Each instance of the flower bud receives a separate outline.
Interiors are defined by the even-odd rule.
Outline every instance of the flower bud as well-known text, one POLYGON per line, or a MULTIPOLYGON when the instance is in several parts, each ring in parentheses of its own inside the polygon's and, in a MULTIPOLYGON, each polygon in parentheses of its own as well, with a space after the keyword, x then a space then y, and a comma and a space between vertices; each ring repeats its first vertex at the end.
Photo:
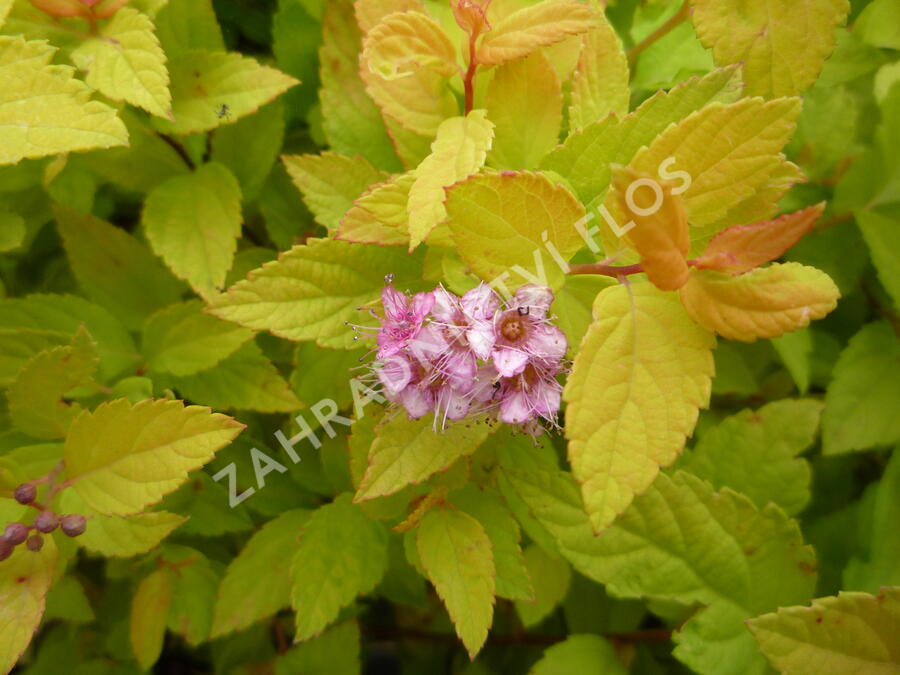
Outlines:
POLYGON ((7 525, 2 538, 8 543, 15 546, 25 541, 28 535, 29 528, 21 523, 15 522, 7 525))
POLYGON ((40 551, 43 546, 44 541, 42 537, 38 534, 34 534, 28 538, 26 542, 26 546, 30 551, 35 552, 40 551))
POLYGON ((49 533, 55 530, 59 524, 59 517, 54 513, 50 511, 43 511, 35 518, 34 525, 39 532, 45 533, 49 533))
POLYGON ((70 514, 63 517, 61 521, 61 529, 68 537, 76 537, 82 534, 86 528, 86 520, 83 515, 77 514, 70 514))
POLYGON ((36 490, 35 486, 29 483, 24 483, 17 486, 14 491, 14 499, 21 504, 26 505, 31 504, 36 499, 36 490))
POLYGON ((0 562, 6 559, 14 552, 14 546, 10 544, 3 539, 0 539, 0 562))

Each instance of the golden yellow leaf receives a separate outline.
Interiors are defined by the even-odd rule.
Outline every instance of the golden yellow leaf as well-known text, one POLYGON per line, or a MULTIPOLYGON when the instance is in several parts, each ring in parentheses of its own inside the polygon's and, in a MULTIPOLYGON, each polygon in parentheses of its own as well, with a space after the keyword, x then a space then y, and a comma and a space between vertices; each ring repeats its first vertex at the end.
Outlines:
POLYGON ((685 308, 693 319, 705 328, 729 339, 752 342, 759 338, 772 338, 807 326, 811 320, 822 318, 835 308, 840 292, 830 277, 820 270, 795 263, 784 263, 757 269, 737 277, 710 270, 694 271, 680 292, 685 308))

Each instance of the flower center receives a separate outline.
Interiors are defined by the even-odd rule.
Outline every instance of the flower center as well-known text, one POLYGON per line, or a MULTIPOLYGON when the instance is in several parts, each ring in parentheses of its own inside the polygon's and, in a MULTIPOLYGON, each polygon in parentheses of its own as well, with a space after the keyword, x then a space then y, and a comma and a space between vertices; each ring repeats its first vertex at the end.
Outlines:
POLYGON ((520 339, 524 336, 526 330, 523 321, 517 316, 511 316, 503 321, 500 331, 503 337, 511 342, 514 342, 520 339))

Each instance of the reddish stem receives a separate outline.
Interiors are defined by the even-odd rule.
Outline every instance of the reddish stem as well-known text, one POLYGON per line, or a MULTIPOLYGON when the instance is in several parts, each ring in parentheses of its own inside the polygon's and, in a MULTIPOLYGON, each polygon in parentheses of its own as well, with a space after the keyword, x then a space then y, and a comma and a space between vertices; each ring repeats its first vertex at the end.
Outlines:
POLYGON ((580 274, 598 274, 617 278, 629 275, 643 272, 644 270, 640 263, 624 266, 618 266, 608 265, 601 263, 592 263, 588 264, 574 264, 570 266, 569 274, 577 275, 580 274))
POLYGON ((478 31, 473 31, 469 36, 469 64, 464 78, 465 100, 465 114, 468 115, 473 108, 474 102, 474 82, 477 68, 476 51, 476 41, 478 37, 478 31))

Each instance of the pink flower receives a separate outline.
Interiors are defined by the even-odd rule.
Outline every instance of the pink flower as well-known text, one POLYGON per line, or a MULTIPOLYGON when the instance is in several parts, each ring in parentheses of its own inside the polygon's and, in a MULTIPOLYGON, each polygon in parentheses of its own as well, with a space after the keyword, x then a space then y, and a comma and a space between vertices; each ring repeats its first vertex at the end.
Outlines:
POLYGON ((560 407, 562 387, 555 378, 562 369, 557 366, 540 365, 536 363, 528 363, 521 372, 513 377, 503 378, 500 383, 500 420, 508 424, 520 425, 538 418, 542 418, 554 424, 556 423, 556 414, 560 407))
POLYGON ((382 299, 385 315, 377 336, 378 348, 377 359, 383 359, 398 353, 406 347, 409 342, 417 336, 422 327, 425 318, 434 304, 435 299, 433 293, 418 293, 411 297, 396 290, 388 281, 382 292, 382 299))
POLYGON ((518 289, 507 310, 496 313, 493 323, 494 335, 493 362, 501 377, 513 377, 523 372, 529 363, 550 364, 561 361, 567 349, 567 340, 561 330, 548 321, 547 313, 553 300, 552 290, 544 286, 527 285, 518 289))

